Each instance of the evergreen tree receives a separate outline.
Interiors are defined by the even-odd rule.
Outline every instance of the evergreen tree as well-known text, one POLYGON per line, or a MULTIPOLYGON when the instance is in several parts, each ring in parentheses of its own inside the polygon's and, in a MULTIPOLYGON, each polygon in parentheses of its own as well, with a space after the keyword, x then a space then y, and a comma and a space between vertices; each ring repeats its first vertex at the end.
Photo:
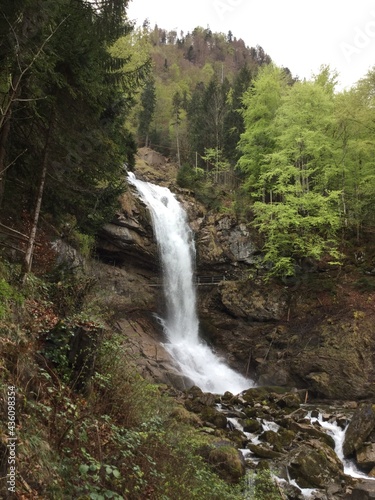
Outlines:
POLYGON ((249 87, 252 79, 252 73, 246 64, 239 72, 236 76, 233 86, 228 97, 228 110, 224 118, 224 126, 223 149, 225 156, 234 164, 238 161, 240 154, 237 147, 241 134, 245 131, 243 113, 242 114, 243 106, 242 97, 249 87))
POLYGON ((141 96, 141 104, 142 108, 139 117, 139 136, 146 147, 149 145, 149 136, 150 126, 154 115, 156 98, 155 82, 153 78, 149 78, 145 86, 141 96))
POLYGON ((147 69, 147 64, 140 68, 126 67, 130 60, 111 56, 107 48, 116 37, 130 31, 125 21, 126 1, 115 0, 97 2, 95 7, 84 1, 58 0, 52 3, 37 0, 32 5, 28 2, 14 2, 14 11, 2 12, 8 29, 5 39, 0 41, 0 56, 5 64, 0 71, 2 95, 0 130, 0 155, 1 171, 8 174, 8 183, 5 190, 4 209, 22 209, 30 213, 33 224, 30 242, 33 238, 41 207, 55 217, 55 223, 67 216, 73 216, 81 230, 94 232, 113 212, 119 193, 123 188, 121 170, 124 161, 133 162, 135 144, 124 125, 124 118, 132 103, 132 98, 147 69), (18 208, 11 202, 15 197, 19 200, 18 208), (8 49, 11 44, 15 50, 8 49))

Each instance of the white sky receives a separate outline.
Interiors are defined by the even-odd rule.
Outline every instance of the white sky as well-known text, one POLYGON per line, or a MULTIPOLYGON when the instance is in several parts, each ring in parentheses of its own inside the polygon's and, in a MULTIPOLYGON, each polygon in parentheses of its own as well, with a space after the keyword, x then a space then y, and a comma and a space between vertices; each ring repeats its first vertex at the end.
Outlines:
POLYGON ((162 29, 190 32, 197 26, 208 27, 214 32, 222 32, 227 34, 230 29, 236 38, 242 38, 247 46, 261 45, 277 65, 289 68, 294 76, 302 78, 310 78, 313 73, 317 73, 321 64, 328 64, 339 72, 340 88, 350 87, 367 73, 375 64, 375 0, 283 0, 131 0, 128 9, 128 17, 139 25, 148 17, 152 28, 157 24, 162 29))

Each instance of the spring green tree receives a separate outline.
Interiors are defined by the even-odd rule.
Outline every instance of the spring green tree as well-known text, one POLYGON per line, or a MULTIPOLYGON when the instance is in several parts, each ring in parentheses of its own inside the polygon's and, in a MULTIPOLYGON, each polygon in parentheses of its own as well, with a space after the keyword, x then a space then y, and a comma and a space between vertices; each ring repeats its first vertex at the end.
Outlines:
POLYGON ((270 94, 270 86, 259 87, 251 94, 247 117, 251 117, 250 128, 243 133, 241 146, 248 155, 241 159, 240 163, 250 177, 250 183, 257 187, 252 196, 256 199, 253 206, 255 225, 264 236, 264 259, 269 265, 271 274, 289 276, 295 273, 295 264, 303 259, 319 259, 327 253, 336 261, 339 257, 337 234, 341 224, 339 206, 340 193, 335 183, 337 168, 336 163, 336 143, 333 135, 334 125, 334 94, 324 82, 324 78, 317 77, 314 81, 298 82, 284 90, 284 94, 280 96, 279 85, 270 94), (258 133, 263 140, 261 149, 252 154, 248 144, 243 144, 246 137, 252 141, 259 137, 258 133), (248 158, 250 165, 245 165, 248 158))

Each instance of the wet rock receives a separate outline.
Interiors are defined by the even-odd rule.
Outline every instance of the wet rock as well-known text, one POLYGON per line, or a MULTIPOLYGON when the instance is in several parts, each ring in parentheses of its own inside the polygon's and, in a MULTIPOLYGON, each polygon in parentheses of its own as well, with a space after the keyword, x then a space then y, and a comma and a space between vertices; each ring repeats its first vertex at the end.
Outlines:
POLYGON ((245 432, 254 433, 260 430, 262 426, 258 420, 249 418, 243 421, 242 424, 245 432))
POLYGON ((350 493, 348 493, 344 496, 344 500, 375 500, 375 481, 370 481, 363 480, 355 485, 350 493))
POLYGON ((273 450, 267 446, 263 445, 258 445, 251 443, 250 442, 247 446, 248 449, 253 452, 254 455, 260 458, 271 459, 279 458, 283 455, 282 454, 273 450))
POLYGON ((204 447, 200 451, 201 456, 210 464, 222 479, 231 483, 236 483, 241 480, 245 473, 245 463, 242 454, 233 445, 230 441, 224 440, 219 441, 215 441, 204 447))
POLYGON ((343 447, 344 456, 347 457, 351 455, 360 448, 375 427, 375 405, 368 404, 364 404, 357 409, 354 414, 346 432, 343 447))
POLYGON ((369 443, 363 445, 357 450, 356 455, 356 460, 359 465, 364 466, 374 467, 375 465, 375 443, 369 443))
POLYGON ((343 467, 337 456, 331 448, 320 441, 314 440, 309 445, 303 444, 289 454, 289 462, 288 466, 290 475, 297 483, 302 488, 325 488, 336 480, 343 476, 343 467))

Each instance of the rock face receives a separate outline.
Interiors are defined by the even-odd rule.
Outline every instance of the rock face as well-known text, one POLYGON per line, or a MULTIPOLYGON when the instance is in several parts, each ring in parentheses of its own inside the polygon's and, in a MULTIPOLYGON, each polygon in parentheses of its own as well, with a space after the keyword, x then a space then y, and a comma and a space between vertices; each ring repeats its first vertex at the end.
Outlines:
POLYGON ((287 294, 284 288, 273 288, 267 291, 258 287, 250 281, 242 281, 222 282, 219 286, 218 290, 223 308, 232 316, 250 321, 272 321, 279 320, 287 313, 287 294))
POLYGON ((255 265, 259 259, 259 250, 255 244, 248 229, 245 224, 239 223, 233 217, 227 216, 220 216, 213 214, 208 214, 203 219, 197 235, 197 256, 198 266, 202 268, 218 267, 221 264, 234 264, 243 263, 251 265, 255 265))
POLYGON ((121 203, 121 211, 117 213, 115 218, 104 226, 98 235, 96 249, 99 256, 105 261, 114 263, 119 266, 131 263, 132 266, 141 267, 156 272, 158 268, 158 258, 157 247, 154 239, 151 220, 148 210, 140 200, 130 190, 122 196, 121 203))

